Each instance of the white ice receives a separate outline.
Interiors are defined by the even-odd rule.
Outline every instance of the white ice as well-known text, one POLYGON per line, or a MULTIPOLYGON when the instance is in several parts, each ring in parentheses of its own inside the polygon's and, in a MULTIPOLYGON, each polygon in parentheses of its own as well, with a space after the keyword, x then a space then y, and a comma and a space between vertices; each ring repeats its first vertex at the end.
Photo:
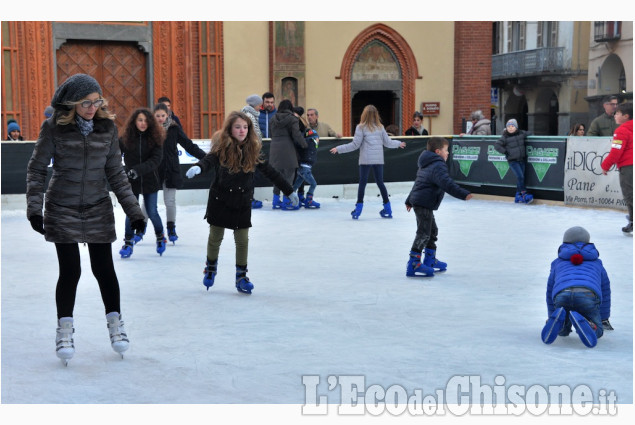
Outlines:
MULTIPOLYGON (((240 295, 234 288, 234 243, 231 231, 225 233, 215 285, 207 292, 202 282, 208 232, 203 205, 179 206, 177 220, 178 242, 159 257, 150 231, 128 260, 119 258, 120 240, 111 246, 121 289, 122 313, 131 343, 123 360, 111 350, 99 290, 90 268, 87 247, 81 247, 83 273, 79 285, 75 310, 75 356, 65 368, 55 355, 55 288, 58 272, 54 246, 30 228, 23 209, 2 209, 2 301, 1 402, 5 404, 293 404, 292 411, 297 413, 307 397, 302 376, 320 376, 318 395, 326 395, 330 404, 339 402, 338 388, 329 391, 326 383, 328 376, 362 375, 366 385, 401 386, 410 392, 418 388, 431 395, 456 375, 479 375, 483 384, 493 385, 495 377, 504 376, 504 386, 588 385, 596 399, 600 390, 614 391, 620 403, 633 404, 633 239, 622 234, 624 211, 573 208, 550 204, 518 205, 506 198, 461 201, 447 195, 435 216, 440 230, 437 257, 449 264, 447 272, 428 278, 406 278, 405 268, 416 227, 414 213, 404 210, 405 193, 392 193, 393 219, 380 218, 381 200, 368 196, 360 220, 351 220, 354 199, 320 199, 318 189, 315 199, 323 203, 321 210, 272 211, 270 202, 253 211, 249 250, 249 276, 256 288, 251 296, 240 295), (541 342, 540 331, 546 319, 545 291, 549 268, 566 229, 576 224, 588 229, 611 279, 612 297, 611 322, 616 330, 606 332, 593 350, 585 347, 575 333, 548 346, 541 342)), ((119 205, 116 210, 118 236, 122 236, 124 215, 119 205)), ((209 417, 200 423, 213 423, 209 417)))

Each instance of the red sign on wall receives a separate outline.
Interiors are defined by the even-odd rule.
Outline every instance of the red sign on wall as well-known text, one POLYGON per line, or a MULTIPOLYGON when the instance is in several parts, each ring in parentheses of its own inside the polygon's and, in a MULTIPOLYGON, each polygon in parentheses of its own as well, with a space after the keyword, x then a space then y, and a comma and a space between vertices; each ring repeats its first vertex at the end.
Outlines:
POLYGON ((421 107, 421 111, 424 116, 438 116, 440 112, 440 102, 422 102, 421 107))

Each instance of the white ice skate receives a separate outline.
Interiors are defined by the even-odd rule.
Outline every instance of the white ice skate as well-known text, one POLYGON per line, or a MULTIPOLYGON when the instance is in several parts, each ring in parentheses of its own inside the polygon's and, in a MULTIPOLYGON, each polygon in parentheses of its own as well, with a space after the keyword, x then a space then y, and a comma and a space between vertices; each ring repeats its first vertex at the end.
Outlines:
POLYGON ((68 361, 73 357, 75 351, 74 347, 73 332, 74 334, 73 321, 73 317, 64 317, 59 319, 56 331, 56 354, 66 366, 68 365, 68 361))
POLYGON ((124 328, 124 323, 119 313, 117 312, 111 312, 106 315, 107 325, 109 332, 110 337, 111 345, 114 351, 120 354, 123 360, 123 352, 129 348, 129 341, 126 332, 124 328))

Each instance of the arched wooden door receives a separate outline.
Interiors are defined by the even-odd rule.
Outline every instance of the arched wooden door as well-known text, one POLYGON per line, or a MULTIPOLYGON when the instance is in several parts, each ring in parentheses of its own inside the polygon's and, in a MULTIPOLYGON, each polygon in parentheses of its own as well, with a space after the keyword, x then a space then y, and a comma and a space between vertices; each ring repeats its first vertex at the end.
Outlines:
POLYGON ((79 41, 69 40, 56 51, 57 65, 57 83, 60 84, 70 76, 77 73, 84 73, 93 76, 99 83, 102 88, 103 96, 109 101, 109 110, 116 114, 116 123, 120 132, 129 116, 138 107, 148 107, 147 84, 146 55, 138 49, 135 43, 100 41, 79 41))

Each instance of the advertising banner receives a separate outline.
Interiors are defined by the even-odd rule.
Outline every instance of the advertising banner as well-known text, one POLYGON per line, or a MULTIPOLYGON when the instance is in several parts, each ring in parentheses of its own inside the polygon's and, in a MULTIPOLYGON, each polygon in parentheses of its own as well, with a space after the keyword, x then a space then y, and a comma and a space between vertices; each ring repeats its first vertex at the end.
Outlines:
POLYGON ((583 137, 569 137, 567 144, 564 187, 564 202, 568 205, 611 208, 623 210, 628 209, 623 199, 619 182, 619 174, 615 166, 611 167, 606 176, 602 174, 601 164, 610 151, 612 138, 608 137, 595 137, 591 138, 583 137))
MULTIPOLYGON (((495 150, 494 145, 497 139, 491 138, 456 138, 452 141, 450 161, 449 165, 451 177, 458 182, 468 184, 476 184, 496 186, 516 186, 516 177, 509 167, 508 162, 504 155, 495 150)), ((525 175, 525 183, 528 188, 537 188, 562 191, 563 171, 565 152, 565 144, 562 138, 536 138, 526 141, 527 163, 525 175)))

